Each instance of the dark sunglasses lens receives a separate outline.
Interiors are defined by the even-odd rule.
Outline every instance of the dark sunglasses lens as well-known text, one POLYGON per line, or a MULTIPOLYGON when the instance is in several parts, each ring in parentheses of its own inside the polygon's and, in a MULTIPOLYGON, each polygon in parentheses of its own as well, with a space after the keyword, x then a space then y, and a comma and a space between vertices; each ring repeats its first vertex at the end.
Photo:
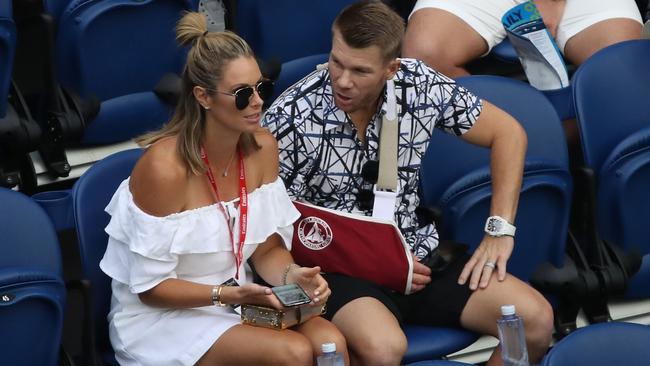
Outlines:
POLYGON ((249 86, 241 88, 235 91, 235 101, 237 109, 241 110, 245 109, 248 105, 251 97, 253 93, 253 88, 249 86))
POLYGON ((265 101, 269 98, 270 98, 273 93, 273 86, 274 88, 273 82, 268 80, 264 80, 264 81, 259 82, 256 87, 258 93, 260 97, 263 101, 265 101))

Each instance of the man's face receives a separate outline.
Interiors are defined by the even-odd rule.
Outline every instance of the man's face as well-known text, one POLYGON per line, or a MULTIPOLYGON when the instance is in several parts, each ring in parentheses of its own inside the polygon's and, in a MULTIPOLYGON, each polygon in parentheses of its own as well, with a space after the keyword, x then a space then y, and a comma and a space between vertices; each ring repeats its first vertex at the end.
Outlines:
POLYGON ((375 46, 359 49, 348 46, 343 39, 338 30, 335 29, 329 61, 329 67, 335 103, 337 107, 349 114, 357 111, 375 106, 386 81, 392 77, 400 64, 398 60, 384 61, 379 47, 375 46))

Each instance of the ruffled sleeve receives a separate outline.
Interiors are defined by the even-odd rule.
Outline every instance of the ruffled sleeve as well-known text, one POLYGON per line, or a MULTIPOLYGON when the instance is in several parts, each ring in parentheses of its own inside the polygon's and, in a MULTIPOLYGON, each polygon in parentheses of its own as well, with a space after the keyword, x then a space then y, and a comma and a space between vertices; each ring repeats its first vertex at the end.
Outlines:
MULTIPOLYGON (((99 267, 113 279, 127 285, 133 294, 145 292, 168 278, 179 278, 178 270, 179 262, 187 275, 187 263, 182 263, 184 255, 202 254, 206 261, 212 260, 210 254, 215 255, 214 269, 215 273, 224 272, 234 268, 231 241, 227 222, 215 204, 162 217, 152 216, 142 211, 134 202, 127 179, 120 185, 105 211, 112 217, 105 230, 109 237, 106 251, 99 267)), ((251 255, 257 244, 263 243, 271 234, 279 233, 286 246, 290 248, 293 231, 293 222, 299 217, 299 213, 292 204, 280 179, 272 183, 265 184, 249 194, 248 225, 244 251, 246 260, 251 255)), ((234 216, 238 218, 237 200, 225 203, 227 210, 234 216)), ((236 241, 239 235, 236 231, 236 241)), ((197 256, 191 256, 196 260, 197 256)))
POLYGON ((281 237, 286 247, 290 250, 293 233, 293 224, 300 216, 300 212, 296 209, 288 195, 282 180, 278 179, 272 183, 266 184, 255 191, 251 196, 250 201, 249 222, 246 243, 263 243, 271 234, 278 233, 281 237))

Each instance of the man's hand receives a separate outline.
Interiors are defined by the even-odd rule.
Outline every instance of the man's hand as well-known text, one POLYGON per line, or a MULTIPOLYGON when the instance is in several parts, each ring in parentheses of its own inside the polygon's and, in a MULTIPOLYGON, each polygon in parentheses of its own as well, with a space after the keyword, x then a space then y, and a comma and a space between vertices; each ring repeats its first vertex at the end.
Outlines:
POLYGON ((548 30, 553 38, 556 39, 558 26, 562 18, 566 4, 566 0, 534 0, 534 2, 537 7, 548 30))
POLYGON ((411 293, 414 293, 424 288, 427 284, 431 282, 431 269, 423 264, 419 262, 419 258, 412 254, 413 260, 413 272, 411 289, 411 293))
POLYGON ((507 262, 512 253, 514 245, 514 238, 509 236, 495 237, 486 235, 481 243, 465 266, 458 280, 459 285, 464 285, 469 278, 469 286, 472 291, 478 288, 486 288, 488 285, 494 270, 497 269, 497 277, 498 281, 503 281, 506 276, 506 270, 507 262))

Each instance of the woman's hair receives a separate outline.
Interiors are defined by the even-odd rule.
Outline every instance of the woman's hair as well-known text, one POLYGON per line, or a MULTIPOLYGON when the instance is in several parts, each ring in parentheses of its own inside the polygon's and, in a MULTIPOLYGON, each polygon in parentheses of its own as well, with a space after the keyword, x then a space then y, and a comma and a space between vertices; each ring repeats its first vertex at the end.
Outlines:
POLYGON ((348 6, 335 19, 331 31, 338 30, 347 45, 354 48, 365 48, 373 46, 377 46, 381 51, 384 60, 389 60, 397 58, 400 54, 403 37, 404 37, 405 27, 403 18, 385 4, 377 0, 370 0, 366 1, 361 1, 348 6))
MULTIPOLYGON (((209 95, 213 95, 215 86, 223 79, 224 66, 229 62, 240 57, 255 57, 249 45, 239 36, 229 31, 219 32, 207 32, 207 20, 204 15, 196 12, 188 12, 179 21, 176 26, 176 39, 182 46, 191 45, 182 77, 182 88, 179 100, 174 114, 170 121, 160 129, 146 134, 137 138, 136 142, 142 146, 147 146, 163 138, 171 136, 177 136, 177 149, 183 161, 187 164, 188 170, 195 174, 201 174, 205 172, 205 166, 200 157, 200 149, 204 133, 205 117, 205 112, 195 97, 193 91, 194 86, 204 87, 209 95)), ((245 154, 260 148, 252 134, 243 132, 238 143, 245 154)))

